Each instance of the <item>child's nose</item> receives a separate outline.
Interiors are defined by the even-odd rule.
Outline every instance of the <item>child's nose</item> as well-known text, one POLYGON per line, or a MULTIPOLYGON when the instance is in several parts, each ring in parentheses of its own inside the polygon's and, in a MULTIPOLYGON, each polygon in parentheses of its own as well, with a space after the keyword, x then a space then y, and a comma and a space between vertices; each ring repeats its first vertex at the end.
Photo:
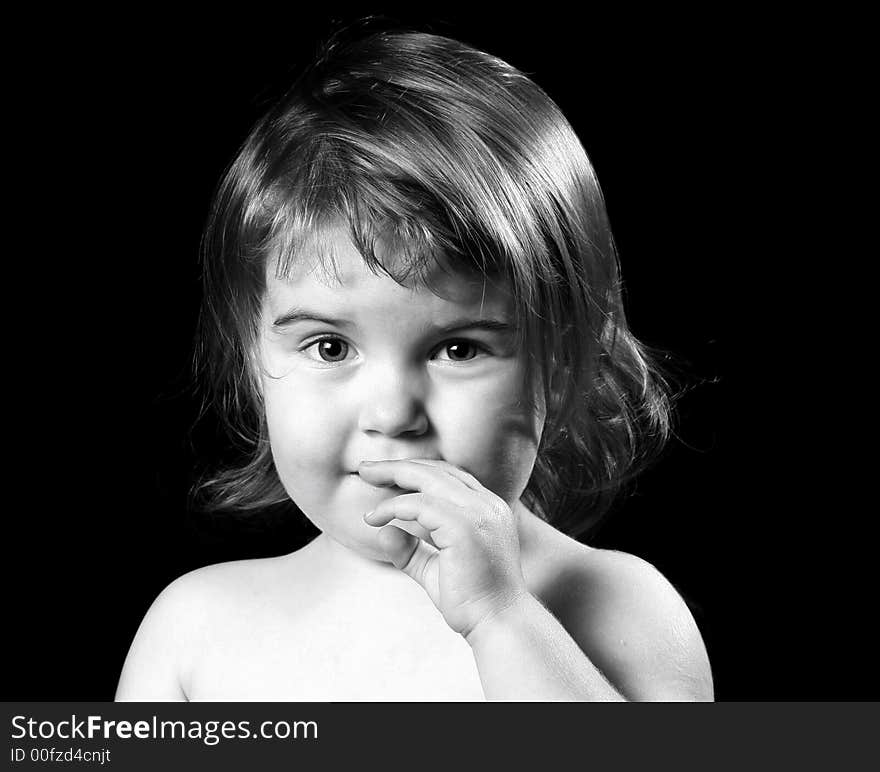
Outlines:
POLYGON ((406 433, 420 435, 426 432, 428 427, 428 419, 425 409, 425 397, 423 389, 416 378, 400 374, 389 377, 385 376, 365 385, 362 395, 359 428, 365 432, 374 432, 389 436, 396 436, 406 433))

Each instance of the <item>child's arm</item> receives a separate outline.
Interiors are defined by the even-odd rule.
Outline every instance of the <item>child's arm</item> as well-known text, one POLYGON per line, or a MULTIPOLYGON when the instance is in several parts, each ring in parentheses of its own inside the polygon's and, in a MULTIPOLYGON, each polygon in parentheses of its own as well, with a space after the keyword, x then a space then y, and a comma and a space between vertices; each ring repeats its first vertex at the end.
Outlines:
POLYGON ((560 623, 528 592, 521 571, 516 522, 508 506, 467 473, 439 460, 383 461, 362 466, 358 472, 373 484, 391 484, 414 491, 383 502, 365 518, 370 525, 383 526, 395 519, 418 521, 430 533, 437 550, 393 526, 382 529, 379 539, 391 561, 423 586, 452 629, 463 635, 472 647, 487 699, 578 700, 682 700, 711 699, 711 676, 701 639, 687 608, 666 581, 645 562, 629 556, 607 557, 601 571, 583 559, 571 560, 568 617, 560 623), (603 669, 615 687, 599 671, 603 669))
POLYGON ((191 609, 190 595, 183 577, 167 587, 156 599, 145 616, 136 634, 125 661, 115 696, 115 701, 185 701, 187 698, 180 680, 180 664, 185 646, 187 609, 191 609))
POLYGON ((672 701, 712 701, 713 695, 712 677, 706 650, 692 615, 674 588, 649 564, 625 553, 604 553, 588 570, 582 555, 571 561, 571 571, 566 571, 566 613, 561 623, 531 595, 524 595, 515 603, 478 625, 468 636, 487 697, 498 699, 546 699, 672 701))
POLYGON ((534 700, 625 701, 625 697, 612 686, 578 646, 561 624, 531 594, 524 594, 508 607, 480 623, 466 638, 473 651, 485 696, 490 700, 534 700))

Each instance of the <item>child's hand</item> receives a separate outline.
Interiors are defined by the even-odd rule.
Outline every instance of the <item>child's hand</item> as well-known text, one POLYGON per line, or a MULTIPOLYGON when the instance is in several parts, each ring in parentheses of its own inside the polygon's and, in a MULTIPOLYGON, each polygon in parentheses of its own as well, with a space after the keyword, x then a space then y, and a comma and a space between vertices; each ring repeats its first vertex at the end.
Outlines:
POLYGON ((414 579, 424 588, 451 628, 466 637, 479 623, 505 608, 527 592, 521 569, 516 519, 507 504, 468 473, 444 461, 421 459, 369 462, 362 463, 357 471, 364 480, 375 485, 393 485, 413 491, 382 502, 364 519, 370 526, 384 526, 394 519, 416 521, 429 532, 438 549, 394 526, 386 526, 379 534, 380 544, 391 562, 414 579))

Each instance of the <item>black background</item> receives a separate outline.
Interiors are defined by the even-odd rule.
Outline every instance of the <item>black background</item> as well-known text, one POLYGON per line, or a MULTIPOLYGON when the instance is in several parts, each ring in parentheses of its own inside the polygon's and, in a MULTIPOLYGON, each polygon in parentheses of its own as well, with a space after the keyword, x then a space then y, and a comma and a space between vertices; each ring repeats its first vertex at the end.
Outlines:
MULTIPOLYGON (((395 16, 486 49, 527 72, 558 102, 578 132, 598 172, 621 255, 629 320, 638 338, 677 354, 693 385, 680 401, 679 439, 615 511, 593 544, 635 553, 656 565, 688 600, 708 645, 718 700, 865 699, 877 696, 876 666, 866 664, 870 640, 863 631, 871 585, 856 546, 865 542, 863 510, 847 506, 845 490, 856 484, 834 465, 844 451, 827 440, 828 425, 847 415, 850 397, 835 389, 825 339, 804 347, 805 328, 796 305, 813 258, 788 236, 793 215, 802 233, 822 211, 790 211, 787 166, 803 142, 790 127, 787 100, 802 63, 780 52, 783 41, 757 18, 660 16, 623 18, 466 14, 447 10, 395 16)), ((197 252, 212 190, 252 124, 337 19, 350 20, 350 13, 219 19, 186 25, 176 18, 72 18, 23 27, 12 92, 20 100, 6 161, 20 204, 9 211, 7 409, 7 447, 16 461, 7 470, 6 633, 12 644, 7 700, 111 700, 121 666, 140 619, 160 590, 180 573, 214 561, 291 552, 313 532, 299 523, 205 522, 186 514, 186 495, 194 466, 210 448, 211 426, 190 433, 197 405, 186 389, 199 294, 197 252)), ((830 298, 819 287, 816 308, 826 309, 830 298)))

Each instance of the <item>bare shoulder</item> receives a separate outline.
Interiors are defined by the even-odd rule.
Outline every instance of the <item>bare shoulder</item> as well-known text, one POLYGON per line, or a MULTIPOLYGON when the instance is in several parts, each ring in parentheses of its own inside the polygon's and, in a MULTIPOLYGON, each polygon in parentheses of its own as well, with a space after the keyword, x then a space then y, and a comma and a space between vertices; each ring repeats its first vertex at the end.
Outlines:
POLYGON ((628 553, 590 548, 555 532, 543 535, 546 571, 538 595, 600 671, 627 699, 665 701, 712 701, 714 692, 710 664, 701 634, 687 605, 671 583, 650 563, 628 553))
POLYGON ((120 678, 116 694, 116 701, 185 701, 189 692, 189 675, 200 650, 204 650, 205 642, 220 643, 231 620, 242 620, 241 611, 254 607, 254 598, 271 592, 271 588, 278 584, 272 577, 282 570, 280 559, 262 559, 221 563, 194 570, 174 580, 155 599, 140 625, 128 653, 120 678))

